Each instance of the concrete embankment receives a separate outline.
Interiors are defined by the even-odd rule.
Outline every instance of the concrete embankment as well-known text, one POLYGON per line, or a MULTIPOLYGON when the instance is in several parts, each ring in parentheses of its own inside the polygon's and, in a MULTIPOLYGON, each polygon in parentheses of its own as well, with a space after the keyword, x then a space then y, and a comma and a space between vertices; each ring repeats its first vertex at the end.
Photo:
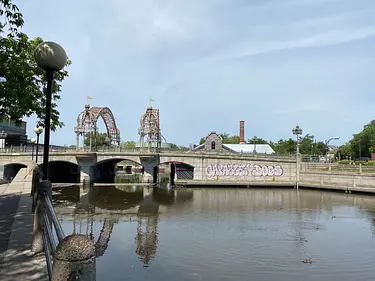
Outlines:
POLYGON ((0 227, 0 281, 20 280, 25 281, 39 281, 48 280, 45 260, 43 254, 33 255, 31 251, 31 247, 33 227, 33 213, 31 213, 32 201, 32 197, 30 196, 33 173, 32 169, 26 168, 22 168, 10 184, 1 186, 0 193, 0 218, 1 222, 0 227))
MULTIPOLYGON (((336 191, 366 193, 375 194, 375 182, 369 181, 369 180, 357 175, 353 178, 349 178, 344 176, 342 180, 336 182, 325 179, 326 175, 319 175, 319 178, 310 178, 310 181, 302 181, 298 183, 299 188, 315 189, 336 191)), ((249 188, 253 187, 276 188, 294 188, 297 184, 292 181, 275 181, 265 180, 243 181, 235 180, 237 181, 215 180, 204 181, 194 180, 186 180, 184 181, 177 181, 176 184, 180 186, 204 188, 202 187, 238 187, 249 188)))

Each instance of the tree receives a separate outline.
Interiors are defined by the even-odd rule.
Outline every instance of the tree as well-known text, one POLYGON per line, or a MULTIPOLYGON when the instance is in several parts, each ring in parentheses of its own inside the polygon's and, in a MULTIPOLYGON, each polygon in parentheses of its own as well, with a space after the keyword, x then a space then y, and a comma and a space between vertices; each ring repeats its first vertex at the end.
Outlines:
POLYGON ((296 149, 296 141, 291 138, 290 138, 286 140, 280 139, 277 143, 271 142, 271 146, 277 154, 291 154, 295 153, 296 149))
POLYGON ((357 134, 354 134, 353 137, 349 142, 351 148, 352 156, 352 157, 356 158, 363 157, 371 157, 371 153, 375 152, 375 119, 368 124, 366 124, 361 132, 357 134))
MULTIPOLYGON (((256 144, 269 144, 269 142, 261 138, 256 138, 256 144)), ((249 144, 254 144, 254 140, 253 138, 250 138, 245 142, 249 144)))
POLYGON ((343 159, 352 158, 354 155, 350 142, 348 142, 338 148, 338 150, 335 156, 339 158, 339 159, 343 159))
POLYGON ((173 149, 180 149, 180 147, 174 143, 172 143, 170 148, 173 149))
POLYGON ((127 141, 122 143, 122 147, 125 149, 132 149, 136 148, 136 142, 134 141, 127 141))
MULTIPOLYGON (((46 80, 44 70, 38 67, 34 59, 34 49, 43 41, 40 37, 30 40, 27 35, 18 30, 24 25, 23 15, 19 11, 17 6, 11 3, 11 0, 0 0, 0 77, 6 78, 0 84, 0 120, 6 115, 18 122, 25 116, 30 116, 35 114, 40 121, 40 125, 44 126, 43 122, 45 114, 46 92, 46 80)), ((61 90, 61 82, 68 77, 68 71, 61 71, 55 74, 55 82, 52 88, 52 93, 51 128, 53 131, 64 125, 59 119, 59 113, 57 109, 57 102, 60 98, 59 93, 61 90)), ((67 65, 72 63, 68 60, 67 65)))
POLYGON ((95 143, 97 148, 98 148, 109 145, 108 141, 108 137, 106 133, 100 133, 96 132, 96 134, 93 132, 85 134, 84 143, 85 146, 90 146, 90 134, 91 136, 91 146, 94 147, 95 147, 95 143), (96 144, 95 141, 95 134, 96 136, 96 144))

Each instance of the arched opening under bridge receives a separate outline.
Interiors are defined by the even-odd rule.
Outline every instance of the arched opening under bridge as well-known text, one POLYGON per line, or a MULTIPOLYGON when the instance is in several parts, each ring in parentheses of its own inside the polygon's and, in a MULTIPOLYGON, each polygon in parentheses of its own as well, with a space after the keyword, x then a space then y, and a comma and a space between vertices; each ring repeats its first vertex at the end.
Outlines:
MULTIPOLYGON (((81 170, 79 166, 76 164, 71 162, 65 161, 50 161, 48 165, 48 180, 52 183, 80 183, 80 174, 81 170)), ((41 171, 43 171, 43 163, 39 165, 40 172, 41 171)))
POLYGON ((125 158, 115 158, 113 159, 108 159, 101 161, 97 163, 91 167, 90 175, 92 183, 138 183, 142 181, 144 172, 143 166, 139 163, 125 158))
POLYGON ((10 163, 5 165, 4 164, 3 175, 3 180, 6 182, 11 182, 17 174, 22 168, 27 168, 27 165, 19 163, 10 163))
POLYGON ((186 163, 174 161, 170 161, 170 162, 161 163, 159 166, 160 182, 166 182, 168 178, 169 180, 167 181, 173 185, 174 184, 174 180, 193 180, 194 178, 194 168, 193 166, 186 163))

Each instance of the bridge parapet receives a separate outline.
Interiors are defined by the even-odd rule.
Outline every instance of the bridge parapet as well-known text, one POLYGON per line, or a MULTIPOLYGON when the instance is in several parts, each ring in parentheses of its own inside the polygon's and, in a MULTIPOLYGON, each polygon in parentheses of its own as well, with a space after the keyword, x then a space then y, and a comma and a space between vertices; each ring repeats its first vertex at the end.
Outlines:
MULTIPOLYGON (((81 156, 95 154, 104 158, 110 156, 116 157, 135 156, 173 156, 196 157, 215 158, 219 158, 248 159, 261 160, 284 161, 288 161, 295 162, 295 156, 291 155, 281 155, 255 154, 247 154, 219 152, 218 153, 206 152, 201 151, 197 152, 177 150, 172 150, 157 152, 151 152, 132 150, 126 150, 120 151, 116 150, 110 151, 102 151, 94 152, 71 150, 67 150, 65 151, 51 151, 49 155, 52 156, 81 156)), ((14 153, 0 152, 0 159, 11 157, 20 157, 22 156, 31 158, 31 151, 29 152, 20 152, 14 153)), ((42 157, 42 153, 38 155, 42 157)))

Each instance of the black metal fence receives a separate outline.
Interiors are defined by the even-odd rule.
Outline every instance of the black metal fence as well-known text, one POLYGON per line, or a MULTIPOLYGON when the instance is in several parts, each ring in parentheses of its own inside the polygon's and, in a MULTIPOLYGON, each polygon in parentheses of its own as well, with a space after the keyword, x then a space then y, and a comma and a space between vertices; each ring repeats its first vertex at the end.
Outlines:
POLYGON ((33 253, 40 253, 44 251, 49 279, 50 281, 77 280, 92 281, 96 280, 96 252, 94 242, 85 235, 79 234, 65 235, 52 205, 52 186, 50 181, 42 181, 32 190, 33 202, 33 211, 35 211, 34 220, 34 226, 32 246, 33 253))

